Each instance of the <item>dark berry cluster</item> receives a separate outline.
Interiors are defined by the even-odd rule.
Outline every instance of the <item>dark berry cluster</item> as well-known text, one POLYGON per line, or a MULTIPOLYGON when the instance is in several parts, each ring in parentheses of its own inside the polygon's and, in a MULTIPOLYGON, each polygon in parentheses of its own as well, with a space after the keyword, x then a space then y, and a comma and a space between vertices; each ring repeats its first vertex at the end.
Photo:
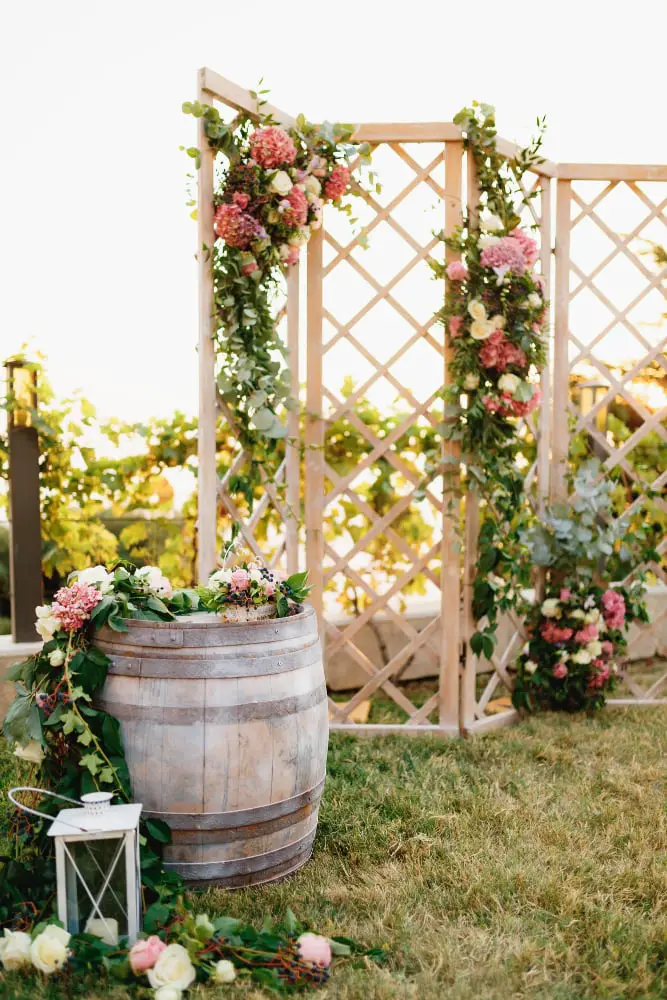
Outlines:
POLYGON ((65 691, 58 690, 49 694, 41 692, 37 693, 35 697, 37 707, 41 709, 47 717, 55 710, 58 701, 64 705, 68 705, 71 700, 69 693, 65 691))

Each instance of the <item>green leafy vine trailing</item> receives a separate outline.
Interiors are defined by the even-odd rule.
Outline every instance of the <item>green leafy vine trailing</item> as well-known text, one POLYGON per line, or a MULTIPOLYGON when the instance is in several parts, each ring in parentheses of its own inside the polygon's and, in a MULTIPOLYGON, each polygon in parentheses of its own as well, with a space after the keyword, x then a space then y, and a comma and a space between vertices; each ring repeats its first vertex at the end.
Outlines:
MULTIPOLYGON (((466 463, 466 488, 477 492, 484 502, 472 609, 478 624, 470 644, 476 655, 492 655, 499 614, 520 607, 522 588, 530 584, 530 564, 521 537, 529 516, 525 499, 524 475, 515 461, 522 448, 523 425, 530 431, 540 401, 539 376, 545 362, 546 282, 534 269, 540 257, 537 242, 521 225, 520 212, 536 192, 523 195, 520 183, 525 173, 539 163, 545 121, 538 119, 538 137, 508 161, 497 152, 494 108, 476 103, 458 113, 454 120, 463 130, 464 146, 475 163, 480 204, 469 209, 456 233, 442 238, 451 258, 447 264, 432 264, 437 277, 446 279, 446 300, 438 318, 446 328, 450 353, 450 379, 445 391, 445 421, 442 427, 444 439, 457 443, 466 463)), ((445 468, 445 485, 452 495, 460 459, 452 453, 445 468)))
MULTIPOLYGON (((258 101, 258 118, 239 113, 231 124, 224 121, 216 108, 196 102, 185 102, 183 111, 203 120, 208 144, 217 154, 215 163, 214 226, 216 240, 210 251, 214 286, 215 320, 213 335, 218 359, 217 387, 229 410, 235 433, 251 459, 251 482, 260 462, 271 470, 287 432, 282 413, 299 405, 291 395, 291 375, 285 363, 286 349, 276 329, 276 311, 287 270, 295 264, 314 231, 321 228, 324 206, 330 203, 351 217, 352 207, 346 195, 357 193, 351 185, 350 164, 355 157, 362 166, 370 164, 369 144, 353 142, 354 125, 325 122, 316 126, 300 115, 293 126, 283 127, 264 111, 266 91, 251 94, 258 101)), ((201 151, 193 147, 187 151, 199 166, 201 151)))

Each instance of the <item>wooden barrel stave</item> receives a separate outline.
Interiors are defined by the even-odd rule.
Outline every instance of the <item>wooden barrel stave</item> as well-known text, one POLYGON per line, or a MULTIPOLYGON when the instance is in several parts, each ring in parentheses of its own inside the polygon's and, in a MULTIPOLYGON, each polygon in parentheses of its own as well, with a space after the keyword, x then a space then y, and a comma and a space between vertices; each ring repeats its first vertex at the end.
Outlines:
POLYGON ((143 802, 146 813, 166 820, 172 828, 173 842, 165 851, 165 862, 188 880, 237 887, 284 877, 306 861, 312 850, 325 771, 328 728, 326 692, 315 614, 309 609, 288 620, 225 625, 207 615, 192 615, 172 623, 132 622, 126 635, 102 629, 96 642, 113 660, 100 705, 120 720, 136 800, 143 802))

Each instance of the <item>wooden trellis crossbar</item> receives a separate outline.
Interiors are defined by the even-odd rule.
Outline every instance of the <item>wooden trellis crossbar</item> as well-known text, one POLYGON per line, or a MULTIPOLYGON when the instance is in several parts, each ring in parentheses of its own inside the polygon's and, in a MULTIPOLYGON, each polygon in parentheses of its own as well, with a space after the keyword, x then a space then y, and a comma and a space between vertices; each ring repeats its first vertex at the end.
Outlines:
MULTIPOLYGON (((214 344, 213 288, 208 248, 213 246, 214 159, 199 120, 200 155, 198 214, 200 404, 198 554, 200 579, 204 580, 217 563, 217 518, 221 509, 239 520, 248 548, 262 558, 257 531, 268 512, 279 521, 281 533, 270 556, 272 565, 309 567, 327 664, 346 656, 364 678, 345 702, 330 698, 331 727, 357 733, 389 732, 454 734, 483 731, 514 721, 514 710, 488 714, 498 695, 512 690, 512 664, 525 639, 522 621, 512 617, 508 635, 488 663, 471 653, 472 597, 481 511, 475 495, 463 497, 464 533, 462 552, 456 536, 460 512, 458 492, 443 495, 443 478, 425 472, 395 447, 412 428, 431 433, 443 417, 438 390, 420 393, 418 386, 406 384, 405 368, 415 350, 426 351, 446 383, 450 348, 434 316, 424 318, 403 300, 401 289, 422 273, 441 245, 436 235, 418 239, 401 212, 411 199, 425 191, 441 212, 438 227, 451 235, 462 220, 462 204, 474 213, 478 200, 474 165, 464 152, 461 129, 451 122, 364 123, 354 136, 395 161, 406 178, 388 199, 358 188, 366 213, 359 232, 342 239, 326 226, 313 234, 307 250, 305 316, 301 316, 299 268, 290 268, 282 317, 290 359, 292 394, 299 395, 300 355, 305 357, 305 405, 303 415, 287 414, 290 445, 273 480, 264 476, 262 496, 245 519, 230 486, 248 458, 240 449, 222 479, 216 467, 216 427, 222 417, 233 435, 233 419, 217 398, 214 344), (381 385, 396 393, 401 412, 390 430, 378 434, 361 416, 360 404, 381 385), (373 246, 386 227, 405 253, 391 276, 379 278, 358 250, 368 238, 373 246), (323 451, 327 432, 338 423, 356 435, 362 451, 353 469, 338 472, 323 451), (366 293, 345 321, 339 317, 341 303, 325 293, 338 269, 349 269, 366 293), (400 601, 417 580, 437 595, 438 611, 422 626, 405 616, 400 601), (360 331, 384 309, 406 332, 381 360, 376 344, 360 331), (365 367, 348 393, 329 383, 335 350, 353 351, 365 367), (437 688, 419 702, 400 682, 417 655, 437 677, 437 688), (363 491, 381 465, 399 485, 388 509, 375 509, 363 491), (371 547, 384 542, 394 548, 398 565, 386 581, 375 580, 364 562, 371 547), (400 533, 400 520, 410 516, 416 502, 425 503, 434 535, 424 544, 400 533), (351 716, 365 703, 379 700, 403 714, 404 723, 359 724, 351 716), (326 588, 351 586, 361 602, 351 620, 335 620, 326 588), (365 524, 358 535, 330 537, 325 530, 331 510, 353 510, 365 524), (392 627, 396 642, 383 661, 363 638, 383 621, 392 627)), ((664 336, 657 339, 636 313, 665 289, 665 270, 655 270, 636 248, 647 228, 665 222, 667 165, 556 163, 544 159, 517 183, 517 193, 528 198, 524 222, 533 228, 540 245, 540 267, 552 311, 555 335, 541 383, 544 404, 531 431, 537 442, 537 456, 526 470, 526 482, 538 513, 550 499, 567 499, 566 476, 571 433, 585 434, 601 456, 606 473, 618 470, 637 493, 627 509, 639 513, 646 499, 643 475, 632 456, 648 435, 667 443, 667 413, 638 398, 633 384, 649 364, 667 367, 664 336), (573 412, 569 391, 582 363, 592 366, 606 386, 587 411, 573 412), (621 329, 634 338, 639 356, 623 372, 603 353, 605 340, 621 329), (605 320, 583 337, 571 329, 571 306, 589 296, 605 311, 605 320), (604 214, 609 197, 634 197, 642 215, 623 232, 616 232, 604 214), (599 422, 615 400, 625 401, 635 420, 626 439, 617 443, 599 422), (602 281, 609 266, 621 262, 643 284, 622 301, 602 281), (609 247, 593 267, 578 258, 580 235, 593 225, 609 247)), ((206 68, 198 76, 198 98, 257 118, 259 108, 251 93, 206 68)), ((667 692, 667 674, 641 685, 624 665, 622 678, 630 697, 618 697, 613 703, 654 704, 667 692)), ((461 459, 456 441, 441 443, 441 458, 457 469, 461 459)), ((277 107, 261 107, 287 126, 296 120, 277 107)), ((500 137, 499 153, 511 160, 518 148, 500 137)), ((665 490, 666 470, 651 483, 654 493, 665 490)), ((663 567, 651 565, 656 577, 667 583, 663 567)), ((652 501, 667 512, 667 503, 654 495, 652 501)))

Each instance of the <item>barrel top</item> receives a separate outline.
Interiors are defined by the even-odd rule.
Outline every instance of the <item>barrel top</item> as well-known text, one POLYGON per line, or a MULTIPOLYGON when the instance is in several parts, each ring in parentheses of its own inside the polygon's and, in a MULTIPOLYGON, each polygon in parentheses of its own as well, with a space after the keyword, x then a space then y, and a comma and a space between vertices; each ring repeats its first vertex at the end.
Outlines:
POLYGON ((234 629, 238 631, 254 628, 264 629, 268 626, 274 626, 278 622, 302 622, 312 618, 315 613, 313 608, 305 604, 301 613, 283 618, 268 618, 242 622, 229 622, 222 619, 213 612, 196 612, 184 615, 179 615, 170 621, 160 621, 137 619, 123 619, 134 629, 168 629, 176 627, 184 627, 188 629, 207 629, 212 626, 221 627, 233 634, 234 629))

